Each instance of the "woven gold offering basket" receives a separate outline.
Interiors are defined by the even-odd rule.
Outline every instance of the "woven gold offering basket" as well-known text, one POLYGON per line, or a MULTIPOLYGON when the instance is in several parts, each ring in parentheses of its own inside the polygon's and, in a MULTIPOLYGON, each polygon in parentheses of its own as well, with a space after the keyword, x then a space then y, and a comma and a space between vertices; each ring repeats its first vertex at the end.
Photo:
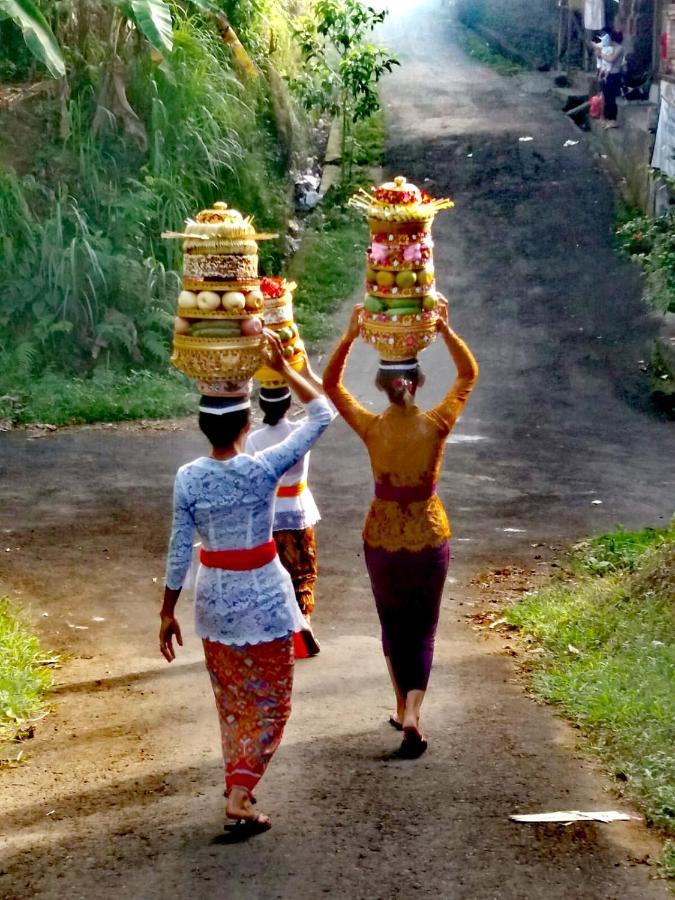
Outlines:
POLYGON ((431 229, 436 214, 453 206, 449 199, 434 199, 400 175, 370 191, 360 190, 349 203, 366 214, 370 233, 370 241, 366 255, 366 291, 360 335, 385 361, 400 361, 415 357, 435 340, 439 305, 442 299, 436 287, 431 229))
POLYGON ((235 381, 242 382, 251 379, 260 366, 264 359, 263 349, 264 339, 262 335, 242 337, 217 338, 197 337, 186 335, 175 335, 171 363, 189 377, 205 381, 235 381))
POLYGON ((437 315, 429 312, 416 315, 407 315, 392 317, 371 315, 366 312, 362 318, 360 334, 364 341, 376 350, 382 360, 399 361, 415 357, 434 342, 437 333, 436 329, 437 315))
MULTIPOLYGON (((287 382, 279 372, 267 366, 263 366, 255 372, 255 378, 259 381, 262 387, 267 388, 287 387, 287 382)), ((288 361, 291 368, 298 372, 302 371, 304 364, 304 356, 300 353, 288 361)))

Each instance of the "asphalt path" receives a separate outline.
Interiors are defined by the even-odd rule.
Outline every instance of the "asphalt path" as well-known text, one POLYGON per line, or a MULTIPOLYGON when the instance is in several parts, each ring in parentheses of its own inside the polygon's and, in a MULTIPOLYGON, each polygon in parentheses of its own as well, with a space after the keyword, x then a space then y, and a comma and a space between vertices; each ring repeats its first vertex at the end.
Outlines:
MULTIPOLYGON (((187 600, 179 605, 187 642, 171 668, 158 657, 156 631, 173 475, 177 466, 203 452, 204 443, 191 423, 168 423, 158 428, 69 429, 37 441, 21 433, 0 435, 0 532, 3 538, 0 587, 27 603, 47 646, 66 652, 52 715, 37 727, 26 765, 0 771, 0 895, 4 898, 224 898, 232 900, 338 897, 360 900, 418 897, 574 900, 645 900, 669 896, 639 861, 659 848, 644 828, 635 825, 525 826, 509 822, 511 812, 625 807, 597 766, 576 747, 577 734, 528 697, 499 642, 480 640, 464 616, 477 597, 476 574, 501 567, 546 568, 558 549, 588 532, 667 521, 673 507, 674 430, 651 411, 640 366, 655 328, 640 302, 641 276, 612 250, 613 193, 591 146, 540 92, 536 79, 507 79, 463 56, 442 5, 398 3, 385 33, 404 64, 386 82, 384 96, 390 128, 387 173, 405 175, 436 196, 453 196, 457 208, 437 217, 435 263, 456 329, 469 341, 481 363, 481 380, 449 444, 440 489, 454 524, 454 558, 443 607, 434 671, 424 715, 431 750, 415 763, 390 758, 398 739, 386 723, 391 698, 360 546, 360 527, 372 489, 365 451, 342 423, 335 423, 313 454, 312 483, 325 519, 320 527, 321 581, 315 622, 323 647, 320 657, 297 665, 294 711, 283 743, 259 789, 259 805, 275 819, 272 831, 242 846, 218 844, 223 814, 217 720, 187 600)), ((355 348, 347 382, 372 409, 383 404, 372 385, 376 361, 368 347, 355 348)), ((432 405, 453 377, 442 346, 423 355, 428 381, 419 401, 432 405)))

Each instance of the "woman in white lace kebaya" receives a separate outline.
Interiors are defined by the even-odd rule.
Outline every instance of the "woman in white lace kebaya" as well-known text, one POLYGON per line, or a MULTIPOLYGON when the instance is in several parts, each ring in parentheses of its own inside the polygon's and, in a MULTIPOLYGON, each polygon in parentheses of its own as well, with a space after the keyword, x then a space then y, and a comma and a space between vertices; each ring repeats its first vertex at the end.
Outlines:
POLYGON ((271 827, 269 817, 255 813, 251 794, 279 744, 290 710, 293 671, 293 633, 305 627, 289 574, 279 561, 272 533, 275 494, 280 478, 307 453, 334 416, 328 403, 311 384, 285 364, 277 338, 269 336, 271 365, 283 374, 301 402, 307 404, 307 419, 285 440, 251 457, 244 452, 250 414, 250 401, 201 398, 199 425, 212 444, 211 456, 199 458, 179 469, 175 480, 173 528, 169 548, 164 602, 161 613, 160 649, 169 663, 175 658, 174 638, 182 645, 181 631, 173 613, 190 566, 195 531, 203 542, 195 591, 196 631, 202 639, 219 715, 224 755, 228 818, 236 820, 240 832, 252 833, 271 827))

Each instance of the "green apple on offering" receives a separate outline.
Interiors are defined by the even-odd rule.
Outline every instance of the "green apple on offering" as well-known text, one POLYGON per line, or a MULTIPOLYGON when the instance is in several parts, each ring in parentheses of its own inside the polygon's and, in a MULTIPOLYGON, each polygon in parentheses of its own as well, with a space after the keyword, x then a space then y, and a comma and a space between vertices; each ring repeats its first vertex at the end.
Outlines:
POLYGON ((377 285, 385 288, 392 287, 395 283, 395 275, 391 272, 385 270, 377 271, 376 280, 377 285))
POLYGON ((184 290, 179 294, 178 301, 178 306, 182 309, 193 309, 198 307, 198 301, 197 294, 190 291, 184 290))
POLYGON ((432 284, 434 280, 434 272, 433 268, 427 268, 417 273, 417 283, 423 286, 428 286, 432 284))
POLYGON ((373 267, 368 267, 366 271, 366 280, 371 283, 376 281, 377 276, 377 272, 373 267))
POLYGON ((197 296, 197 304, 200 309, 209 311, 217 309, 220 305, 221 302, 220 295, 211 291, 202 291, 197 296))
POLYGON ((417 278, 415 272, 410 270, 404 270, 397 273, 396 278, 396 285, 402 289, 410 289, 414 287, 417 281, 417 278))
POLYGON ((435 309, 438 304, 437 296, 430 294, 424 298, 422 302, 425 310, 431 310, 435 309))
POLYGON ((280 329, 279 329, 277 333, 279 338, 283 342, 287 342, 293 339, 293 333, 290 327, 285 327, 280 329))

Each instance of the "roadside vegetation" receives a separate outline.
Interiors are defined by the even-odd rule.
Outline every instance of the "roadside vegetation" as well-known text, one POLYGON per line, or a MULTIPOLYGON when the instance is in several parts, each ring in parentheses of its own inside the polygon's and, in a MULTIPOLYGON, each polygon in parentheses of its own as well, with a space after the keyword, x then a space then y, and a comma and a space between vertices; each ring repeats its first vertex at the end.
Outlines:
POLYGON ((501 74, 509 76, 520 74, 526 70, 525 65, 511 58, 487 40, 472 28, 460 23, 455 30, 461 47, 467 54, 477 61, 491 67, 501 74))
POLYGON ((50 670, 45 664, 45 655, 38 641, 23 622, 19 610, 6 598, 0 598, 0 766, 5 759, 17 759, 16 742, 32 733, 32 724, 45 708, 46 697, 52 682, 50 670))
POLYGON ((290 8, 279 0, 188 0, 180 5, 158 0, 49 3, 0 1, 0 255, 4 289, 0 315, 0 429, 35 421, 55 424, 180 415, 192 407, 190 382, 169 370, 168 361, 181 262, 180 243, 161 240, 162 231, 179 229, 186 218, 220 198, 254 216, 260 230, 279 232, 281 239, 260 244, 260 274, 278 274, 288 265, 286 233, 293 212, 293 172, 310 153, 312 120, 328 113, 342 122, 342 187, 309 222, 308 274, 293 263, 293 276, 303 284, 299 298, 309 341, 326 329, 318 324, 348 288, 332 260, 353 268, 347 245, 354 241, 355 217, 337 210, 347 186, 358 181, 382 132, 376 83, 397 61, 370 41, 370 32, 385 17, 353 0, 302 0, 290 8), (334 298, 318 263, 318 233, 335 279, 334 298), (322 282, 320 294, 313 298, 311 281, 322 282))
POLYGON ((352 137, 350 175, 328 191, 323 203, 308 217, 301 248, 291 262, 290 275, 299 284, 295 296, 295 315, 304 337, 310 344, 329 337, 332 326, 332 317, 343 301, 354 296, 359 286, 364 280, 365 250, 368 238, 368 230, 364 217, 345 203, 358 186, 370 184, 383 161, 385 133, 384 117, 381 110, 355 124, 352 137))
MULTIPOLYGON (((145 20, 126 18, 124 4, 40 3, 63 56, 66 77, 51 81, 24 44, 21 33, 8 18, 0 22, 0 128, 0 257, 4 289, 0 320, 0 416, 7 421, 84 421, 133 415, 172 415, 185 410, 186 382, 168 372, 168 358, 180 260, 180 245, 160 239, 161 231, 179 228, 185 218, 219 198, 254 215, 259 228, 284 232, 291 210, 290 159, 307 128, 297 118, 281 72, 294 72, 300 57, 292 42, 291 24, 281 2, 239 3, 222 0, 217 4, 246 45, 248 62, 258 68, 255 76, 244 70, 223 37, 219 23, 195 6, 175 6, 159 38, 145 20)), ((283 252, 283 240, 261 246, 263 273, 278 270, 283 252)))
MULTIPOLYGON (((553 33, 546 16, 537 16, 533 11, 531 0, 510 0, 506 3, 489 0, 457 0, 455 10, 458 21, 484 41, 492 39, 491 43, 494 47, 498 42, 505 47, 510 47, 517 58, 529 61, 533 67, 551 66, 555 58, 555 45, 553 33)), ((484 60, 489 64, 490 59, 484 60)))
MULTIPOLYGON (((619 248, 626 255, 640 265, 645 274, 645 299, 649 307, 662 316, 675 315, 675 213, 671 211, 657 218, 647 216, 635 210, 625 210, 616 231, 619 248)), ((654 396, 665 411, 671 415, 675 415, 675 348, 667 340, 658 340, 655 344, 648 367, 654 396)))
MULTIPOLYGON (((506 619, 532 641, 537 653, 530 654, 528 666, 536 694, 557 705, 582 730, 624 792, 640 804, 648 820, 675 840, 675 583, 675 523, 667 528, 632 532, 620 531, 591 538, 574 549, 564 576, 543 589, 529 595, 505 613, 506 619)), ((675 853, 670 842, 663 859, 669 875, 675 877, 675 853)))

